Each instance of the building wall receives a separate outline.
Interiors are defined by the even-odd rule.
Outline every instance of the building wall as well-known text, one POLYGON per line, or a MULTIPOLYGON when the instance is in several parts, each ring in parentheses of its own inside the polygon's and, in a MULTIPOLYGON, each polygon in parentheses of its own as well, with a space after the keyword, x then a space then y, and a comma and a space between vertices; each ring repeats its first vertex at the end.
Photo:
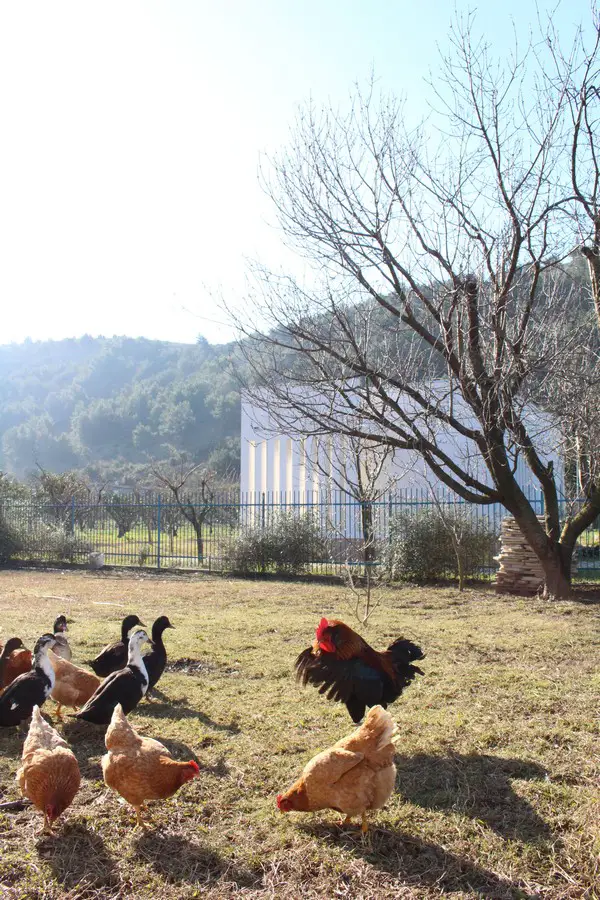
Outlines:
MULTIPOLYGON (((242 397, 241 412, 241 492, 251 495, 267 494, 279 497, 286 502, 304 502, 317 494, 345 487, 334 483, 340 480, 339 473, 327 474, 333 444, 338 455, 344 452, 344 438, 338 435, 319 437, 292 438, 277 432, 267 410, 255 406, 242 397), (318 457, 321 461, 322 473, 313 463, 318 457)), ((380 480, 400 489, 425 490, 446 488, 431 472, 427 472, 423 462, 418 455, 410 451, 396 450, 380 480)), ((445 432, 440 429, 436 437, 439 446, 455 461, 468 469, 469 473, 484 483, 491 484, 489 473, 482 457, 468 440, 450 430, 445 432)), ((538 441, 546 446, 546 461, 553 459, 560 487, 562 487, 562 463, 558 454, 553 448, 550 432, 540 427, 538 441)), ((522 488, 537 490, 539 485, 524 462, 519 457, 516 469, 517 479, 522 488)))

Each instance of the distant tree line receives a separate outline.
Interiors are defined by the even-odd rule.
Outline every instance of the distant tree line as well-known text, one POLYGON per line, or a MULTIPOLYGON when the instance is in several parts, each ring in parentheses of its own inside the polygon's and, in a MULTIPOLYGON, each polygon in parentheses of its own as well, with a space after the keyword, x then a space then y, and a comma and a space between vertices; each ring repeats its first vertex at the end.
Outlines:
POLYGON ((228 473, 238 465, 240 400, 237 384, 229 373, 230 346, 212 346, 202 338, 192 345, 119 337, 84 338, 14 344, 0 347, 0 468, 23 479, 38 471, 38 466, 55 473, 84 469, 94 481, 123 481, 134 484, 140 468, 150 460, 168 460, 174 452, 187 454, 195 462, 209 462, 210 469, 228 473))

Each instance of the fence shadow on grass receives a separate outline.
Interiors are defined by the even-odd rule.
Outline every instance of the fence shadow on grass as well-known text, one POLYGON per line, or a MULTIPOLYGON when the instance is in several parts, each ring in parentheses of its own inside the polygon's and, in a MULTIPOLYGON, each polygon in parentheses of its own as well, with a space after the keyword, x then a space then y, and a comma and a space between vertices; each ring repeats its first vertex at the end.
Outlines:
POLYGON ((525 895, 519 885, 444 849, 439 845, 422 839, 414 835, 391 829, 372 826, 367 839, 363 841, 359 829, 349 829, 329 824, 311 824, 298 826, 301 830, 337 847, 341 846, 362 857, 371 865, 414 888, 432 887, 443 894, 463 891, 465 895, 492 898, 496 900, 520 900, 525 895))
POLYGON ((217 853, 185 837, 172 834, 165 834, 159 831, 148 831, 135 840, 136 850, 157 873, 171 883, 201 883, 204 887, 219 880, 235 884, 239 888, 252 888, 260 884, 263 876, 262 868, 239 868, 217 853))
POLYGON ((471 754, 434 755, 418 754, 414 756, 396 757, 398 773, 397 790, 402 797, 423 808, 452 811, 481 821, 502 837, 527 842, 550 839, 552 834, 547 824, 535 811, 528 802, 514 791, 511 781, 516 779, 541 781, 546 777, 546 769, 533 762, 487 755, 471 754))
POLYGON ((86 823, 79 821, 66 821, 58 839, 53 837, 43 837, 38 843, 38 854, 46 860, 57 881, 67 891, 76 890, 83 893, 87 889, 89 893, 96 892, 103 896, 114 896, 120 882, 120 878, 113 858, 107 850, 101 836, 89 829, 86 823))

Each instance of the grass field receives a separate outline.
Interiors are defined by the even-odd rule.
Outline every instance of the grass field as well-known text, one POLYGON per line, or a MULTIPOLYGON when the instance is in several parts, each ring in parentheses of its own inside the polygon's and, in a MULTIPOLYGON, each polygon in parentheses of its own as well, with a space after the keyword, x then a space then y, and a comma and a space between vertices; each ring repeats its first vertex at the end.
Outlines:
MULTIPOLYGON (((592 601, 546 604, 536 600, 498 599, 490 590, 404 589, 386 594, 364 636, 378 648, 402 633, 422 644, 425 674, 391 709, 400 729, 397 789, 364 842, 358 829, 340 830, 336 813, 280 815, 274 796, 291 784, 310 757, 352 729, 345 709, 294 683, 291 666, 298 652, 310 643, 320 614, 350 619, 342 587, 223 579, 0 571, 0 640, 16 632, 30 645, 64 611, 72 620, 69 635, 76 663, 85 661, 117 634, 122 615, 136 611, 148 626, 160 613, 168 613, 177 630, 165 633, 172 666, 161 681, 159 699, 142 703, 130 718, 137 729, 166 743, 178 759, 197 758, 202 775, 169 801, 150 805, 155 828, 135 831, 132 811, 103 786, 99 761, 104 750, 102 729, 75 722, 60 727, 76 753, 85 780, 55 839, 39 836, 40 819, 32 809, 0 814, 0 897, 15 898, 258 898, 526 898, 600 898, 600 606, 592 601)), ((24 738, 13 729, 0 729, 0 801, 19 797, 14 779, 24 738)))

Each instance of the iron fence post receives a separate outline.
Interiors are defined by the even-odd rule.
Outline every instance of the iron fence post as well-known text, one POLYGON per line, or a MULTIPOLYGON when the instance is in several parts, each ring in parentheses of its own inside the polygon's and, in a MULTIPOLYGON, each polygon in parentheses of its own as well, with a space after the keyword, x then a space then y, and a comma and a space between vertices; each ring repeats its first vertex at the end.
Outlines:
POLYGON ((161 498, 159 494, 157 498, 157 567, 160 571, 161 565, 161 498))

